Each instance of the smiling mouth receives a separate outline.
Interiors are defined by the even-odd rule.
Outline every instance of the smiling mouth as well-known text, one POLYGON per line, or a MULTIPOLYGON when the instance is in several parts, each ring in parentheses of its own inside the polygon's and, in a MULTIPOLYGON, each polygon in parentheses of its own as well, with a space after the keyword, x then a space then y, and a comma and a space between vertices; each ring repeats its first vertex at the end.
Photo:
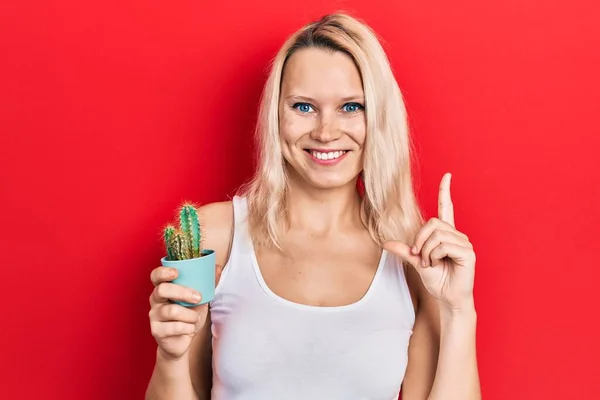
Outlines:
POLYGON ((331 151, 319 150, 305 149, 303 150, 310 154, 316 159, 325 161, 329 160, 333 160, 337 159, 341 157, 346 153, 349 151, 347 150, 329 150, 331 151))

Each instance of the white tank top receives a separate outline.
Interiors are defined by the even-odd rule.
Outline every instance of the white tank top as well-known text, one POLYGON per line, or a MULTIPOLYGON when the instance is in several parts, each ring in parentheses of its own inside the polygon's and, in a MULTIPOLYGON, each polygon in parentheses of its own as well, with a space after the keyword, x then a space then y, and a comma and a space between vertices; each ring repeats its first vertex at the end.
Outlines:
POLYGON ((262 277, 248 231, 246 198, 236 196, 233 200, 235 225, 231 252, 210 306, 212 322, 213 350, 213 384, 211 399, 216 400, 364 400, 397 400, 407 365, 407 350, 414 323, 415 315, 403 269, 397 259, 383 250, 376 274, 366 294, 357 302, 344 306, 322 307, 299 304, 280 297, 270 290, 262 277))

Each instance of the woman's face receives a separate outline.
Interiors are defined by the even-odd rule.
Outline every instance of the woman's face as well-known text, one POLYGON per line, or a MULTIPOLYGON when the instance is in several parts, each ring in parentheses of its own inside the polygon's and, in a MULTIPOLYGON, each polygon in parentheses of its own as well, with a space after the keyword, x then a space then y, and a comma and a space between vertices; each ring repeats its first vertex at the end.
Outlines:
POLYGON ((291 175, 297 175, 312 186, 320 188, 333 188, 354 183, 363 166, 363 154, 366 132, 366 123, 364 107, 364 96, 360 74, 352 59, 344 53, 325 51, 320 49, 308 48, 295 52, 288 60, 285 67, 282 83, 279 110, 280 133, 283 156, 296 173, 291 175))

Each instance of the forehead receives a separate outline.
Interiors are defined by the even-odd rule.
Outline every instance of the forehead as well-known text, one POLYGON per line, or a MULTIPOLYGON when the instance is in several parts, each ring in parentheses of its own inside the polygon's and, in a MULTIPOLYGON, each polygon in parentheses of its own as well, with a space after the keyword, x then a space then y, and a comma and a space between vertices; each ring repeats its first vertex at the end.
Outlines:
POLYGON ((310 48, 297 51, 286 62, 282 83, 282 93, 317 98, 345 97, 363 94, 362 83, 359 71, 352 59, 347 54, 337 51, 333 52, 320 49, 310 48))

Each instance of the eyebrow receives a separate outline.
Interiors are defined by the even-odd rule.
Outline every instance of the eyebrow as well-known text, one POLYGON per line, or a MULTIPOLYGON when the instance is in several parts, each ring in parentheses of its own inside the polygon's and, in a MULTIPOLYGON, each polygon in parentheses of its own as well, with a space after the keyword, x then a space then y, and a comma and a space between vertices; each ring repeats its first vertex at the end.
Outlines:
MULTIPOLYGON (((310 97, 298 95, 289 95, 284 98, 287 100, 293 99, 296 100, 300 100, 310 102, 316 102, 316 100, 310 97)), ((343 102, 354 101, 364 101, 364 96, 360 95, 350 95, 352 96, 348 96, 341 99, 343 102)))

